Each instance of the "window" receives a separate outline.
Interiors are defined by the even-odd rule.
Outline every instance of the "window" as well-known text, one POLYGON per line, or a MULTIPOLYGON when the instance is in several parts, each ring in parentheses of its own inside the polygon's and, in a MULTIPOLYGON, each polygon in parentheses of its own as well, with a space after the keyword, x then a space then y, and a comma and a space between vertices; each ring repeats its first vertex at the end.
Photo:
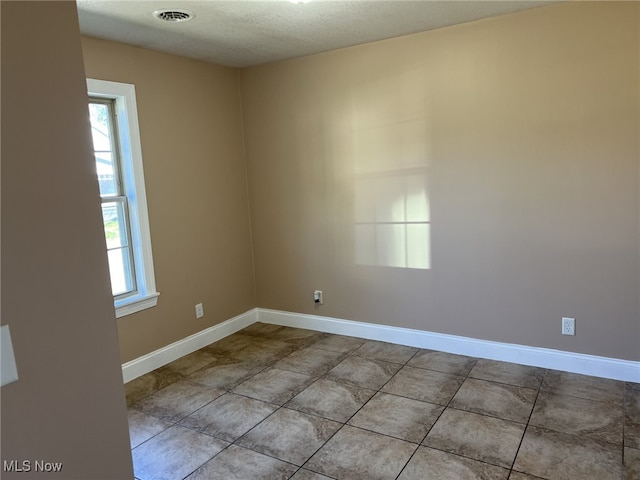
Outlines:
POLYGON ((155 289, 155 283, 140 144, 138 128, 134 85, 88 79, 89 108, 97 177, 99 185, 112 290, 117 318, 157 305, 158 293, 155 289))

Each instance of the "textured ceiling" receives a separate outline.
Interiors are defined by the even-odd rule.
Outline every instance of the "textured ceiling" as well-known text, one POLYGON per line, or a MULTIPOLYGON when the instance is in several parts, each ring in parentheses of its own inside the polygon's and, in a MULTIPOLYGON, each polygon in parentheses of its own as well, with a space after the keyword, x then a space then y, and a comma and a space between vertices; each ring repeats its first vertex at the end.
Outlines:
POLYGON ((235 67, 244 67, 313 54, 335 49, 466 22, 541 6, 551 2, 520 0, 481 1, 379 0, 312 0, 308 3, 295 4, 285 0, 210 0, 206 1, 174 0, 77 0, 81 30, 83 34, 235 67), (153 16, 153 12, 162 8, 186 9, 196 14, 189 22, 172 23, 160 21, 153 16))

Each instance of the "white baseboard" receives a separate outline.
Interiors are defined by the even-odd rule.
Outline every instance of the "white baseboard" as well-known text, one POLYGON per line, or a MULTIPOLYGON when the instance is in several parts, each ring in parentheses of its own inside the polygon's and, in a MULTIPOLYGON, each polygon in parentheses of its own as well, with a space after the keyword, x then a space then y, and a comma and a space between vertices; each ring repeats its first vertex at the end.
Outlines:
POLYGON ((124 383, 128 382, 195 351, 251 325, 257 321, 257 309, 254 308, 242 314, 218 324, 147 354, 122 365, 124 383))
POLYGON ((640 362, 534 347, 475 339, 471 338, 347 320, 306 314, 293 313, 259 308, 257 312, 257 321, 279 325, 357 337, 482 358, 503 361, 625 381, 640 382, 640 362))
POLYGON ((509 362, 613 379, 640 383, 640 362, 534 347, 496 342, 471 338, 389 326, 359 322, 335 318, 258 308, 254 308, 240 315, 159 349, 122 365, 124 383, 128 382, 236 332, 258 321, 273 324, 357 337, 482 358, 509 362))

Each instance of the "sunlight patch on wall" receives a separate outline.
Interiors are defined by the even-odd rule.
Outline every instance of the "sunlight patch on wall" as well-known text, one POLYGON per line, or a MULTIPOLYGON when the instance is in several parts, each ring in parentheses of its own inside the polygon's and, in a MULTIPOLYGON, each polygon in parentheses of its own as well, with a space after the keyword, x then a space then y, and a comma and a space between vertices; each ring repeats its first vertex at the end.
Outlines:
POLYGON ((424 169, 413 169, 409 171, 394 171, 364 176, 355 181, 355 220, 354 224, 355 260, 357 264, 420 269, 430 269, 430 226, 429 207, 426 186, 426 177, 424 169))
POLYGON ((428 183, 428 172, 432 153, 431 128, 428 112, 430 101, 421 95, 428 80, 424 71, 417 69, 371 79, 367 77, 353 89, 345 93, 343 101, 337 104, 326 124, 330 126, 329 147, 332 156, 335 182, 336 214, 345 222, 339 224, 345 228, 336 234, 338 248, 346 245, 352 262, 357 265, 419 269, 431 269, 431 218, 428 183))
POLYGON ((424 80, 416 71, 396 77, 380 79, 365 86, 353 97, 351 133, 353 162, 354 240, 355 264, 403 268, 426 269, 431 268, 430 233, 430 212, 427 185, 427 166, 430 147, 430 138, 424 99, 415 97, 411 92, 421 91, 416 85, 424 80))

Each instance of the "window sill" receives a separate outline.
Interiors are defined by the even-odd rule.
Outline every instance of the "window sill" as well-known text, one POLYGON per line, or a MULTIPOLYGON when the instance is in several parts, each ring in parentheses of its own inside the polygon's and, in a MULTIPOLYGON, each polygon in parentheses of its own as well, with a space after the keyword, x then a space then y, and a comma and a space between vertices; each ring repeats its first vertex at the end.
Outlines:
POLYGON ((118 318, 138 312, 145 309, 151 308, 157 305, 157 301, 159 294, 157 291, 146 295, 129 298, 119 301, 115 303, 116 311, 116 318, 118 318))

